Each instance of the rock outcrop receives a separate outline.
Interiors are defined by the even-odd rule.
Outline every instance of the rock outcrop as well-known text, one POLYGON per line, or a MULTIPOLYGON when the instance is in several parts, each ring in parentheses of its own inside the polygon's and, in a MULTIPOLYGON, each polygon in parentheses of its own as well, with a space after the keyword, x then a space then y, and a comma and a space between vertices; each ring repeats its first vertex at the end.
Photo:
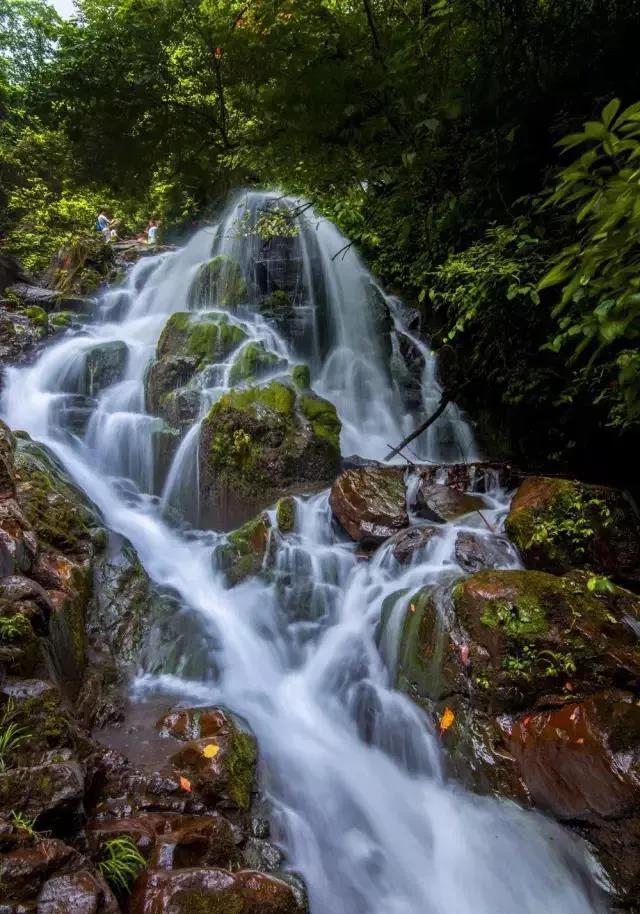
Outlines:
POLYGON ((640 730, 638 726, 638 696, 640 692, 640 648, 637 633, 640 617, 640 597, 620 587, 592 588, 590 573, 578 570, 559 577, 545 572, 484 570, 443 589, 426 588, 408 597, 398 656, 397 684, 439 720, 447 708, 451 716, 443 736, 452 770, 473 788, 492 790, 547 811, 589 839, 597 850, 623 901, 630 902, 640 890, 640 730))
POLYGON ((228 391, 212 406, 202 425, 199 451, 202 517, 204 523, 226 529, 244 521, 257 511, 272 504, 288 490, 329 483, 337 472, 340 456, 339 446, 340 424, 333 405, 309 392, 302 392, 277 380, 264 386, 228 391))
POLYGON ((560 574, 572 568, 588 567, 598 573, 611 576, 622 581, 640 581, 640 517, 633 505, 622 491, 608 487, 589 485, 574 480, 543 477, 532 477, 525 480, 516 493, 506 523, 506 531, 520 551, 527 567, 560 574))
POLYGON ((344 471, 333 485, 330 497, 332 512, 340 525, 352 539, 366 545, 377 545, 409 525, 403 470, 395 467, 364 467, 344 471))

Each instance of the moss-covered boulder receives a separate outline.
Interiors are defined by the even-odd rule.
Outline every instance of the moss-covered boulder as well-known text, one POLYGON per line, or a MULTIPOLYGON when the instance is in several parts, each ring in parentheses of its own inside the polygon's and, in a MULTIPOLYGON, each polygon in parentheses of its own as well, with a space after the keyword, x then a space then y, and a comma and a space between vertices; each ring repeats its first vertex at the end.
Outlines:
POLYGON ((259 574, 262 569, 269 541, 271 526, 267 513, 263 513, 249 521, 237 530, 228 534, 227 542, 217 547, 214 553, 214 566, 224 573, 228 586, 234 586, 248 577, 259 574))
POLYGON ((158 722, 157 726, 161 735, 180 740, 186 743, 172 758, 172 762, 177 771, 188 778, 193 788, 210 802, 225 800, 244 810, 249 808, 255 773, 257 754, 255 740, 252 735, 241 729, 237 722, 227 713, 216 707, 179 709, 168 714, 158 722))
POLYGON ((640 581, 640 519, 633 505, 622 491, 609 487, 589 485, 574 480, 542 477, 533 477, 524 481, 516 492, 506 523, 506 531, 518 548, 527 567, 558 573, 582 567, 623 580, 640 581))
POLYGON ((222 362, 248 338, 240 326, 232 323, 226 315, 218 313, 200 313, 176 312, 168 320, 161 334, 157 347, 156 360, 148 369, 145 381, 146 405, 148 411, 163 418, 172 425, 180 421, 180 428, 196 418, 199 399, 196 404, 197 392, 189 390, 187 386, 197 373, 209 366, 222 362))
POLYGON ((200 503, 203 509, 203 522, 216 523, 226 529, 244 521, 258 510, 271 504, 286 490, 310 484, 329 483, 339 467, 339 421, 331 404, 310 394, 301 395, 292 387, 274 380, 269 385, 230 391, 214 404, 203 422, 199 454, 200 468, 200 503))
POLYGON ((459 583, 453 590, 453 603, 458 622, 468 637, 469 656, 475 686, 484 692, 492 706, 517 707, 544 691, 563 690, 569 682, 570 692, 580 685, 591 688, 614 681, 634 685, 640 684, 640 646, 629 620, 640 621, 640 598, 620 588, 600 592, 590 589, 588 577, 557 577, 543 572, 525 571, 483 571, 459 583))
POLYGON ((234 360, 229 375, 229 383, 233 385, 258 380, 264 376, 286 368, 287 362, 276 354, 270 351, 261 342, 250 342, 241 348, 234 360))
POLYGON ((331 490, 330 503, 335 518, 352 539, 365 544, 377 545, 409 525, 403 470, 399 468, 371 466, 345 470, 335 482, 331 490))
POLYGON ((192 357, 195 361, 196 370, 224 359, 246 339, 246 333, 237 325, 232 323, 226 315, 213 312, 175 312, 167 321, 159 339, 157 353, 159 359, 180 355, 192 357))
POLYGON ((232 309, 246 301, 247 295, 247 286, 239 263, 232 258, 224 255, 219 255, 199 267, 189 292, 189 304, 193 306, 215 306, 232 309))
POLYGON ((24 435, 17 439, 15 458, 15 472, 18 503, 36 535, 48 545, 66 552, 86 552, 86 547, 91 543, 92 529, 101 525, 97 510, 70 480, 57 460, 45 446, 36 443, 24 435))
POLYGON ((301 390, 309 390, 311 382, 309 365, 303 364, 298 364, 293 367, 292 372, 292 380, 296 387, 301 390))

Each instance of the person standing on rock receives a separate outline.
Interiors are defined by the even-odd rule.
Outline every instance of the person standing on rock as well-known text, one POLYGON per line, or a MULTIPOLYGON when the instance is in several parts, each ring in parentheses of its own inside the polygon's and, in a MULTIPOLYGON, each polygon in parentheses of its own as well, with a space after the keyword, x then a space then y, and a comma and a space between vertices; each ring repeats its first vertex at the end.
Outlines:
POLYGON ((147 230, 147 241, 148 245, 154 245, 157 243, 157 239, 158 225, 156 219, 151 219, 148 225, 147 230))

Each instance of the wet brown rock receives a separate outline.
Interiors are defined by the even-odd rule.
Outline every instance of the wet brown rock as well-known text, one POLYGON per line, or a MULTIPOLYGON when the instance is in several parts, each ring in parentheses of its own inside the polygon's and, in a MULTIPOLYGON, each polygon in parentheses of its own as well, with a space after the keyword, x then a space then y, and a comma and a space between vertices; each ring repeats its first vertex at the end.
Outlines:
POLYGON ((560 707, 502 721, 506 744, 518 764, 523 779, 535 805, 562 819, 620 818, 640 809, 640 703, 631 693, 605 692, 579 702, 573 702, 560 707))
POLYGON ((388 545, 392 546, 392 551, 395 559, 401 564, 410 564, 416 552, 424 549, 434 538, 440 535, 438 528, 429 526, 419 527, 415 526, 403 530, 396 534, 389 540, 388 545))
POLYGON ((158 722, 159 733, 185 741, 187 745, 172 757, 172 763, 179 773, 187 777, 196 791, 208 801, 225 800, 245 810, 249 806, 257 752, 254 738, 239 728, 236 722, 217 707, 182 709, 170 713, 158 722))
POLYGON ((46 631, 49 618, 54 609, 54 604, 45 590, 35 581, 19 575, 11 575, 0 580, 0 615, 12 615, 12 609, 16 612, 21 612, 29 618, 35 628, 41 631, 46 631))
POLYGON ((120 909, 112 892, 102 877, 92 871, 83 869, 67 874, 54 877, 45 884, 38 898, 37 914, 118 914, 120 909))
POLYGON ((622 491, 608 487, 588 485, 574 480, 542 477, 531 477, 523 482, 514 497, 506 523, 506 531, 520 551, 527 567, 561 573, 573 568, 589 568, 596 572, 623 580, 640 581, 640 518, 634 506, 622 491))
POLYGON ((11 497, 0 501, 0 577, 22 573, 29 573, 33 566, 37 552, 37 541, 28 521, 15 500, 11 497))
POLYGON ((169 869, 199 866, 227 866, 238 858, 237 844, 231 824, 220 814, 190 815, 150 812, 130 818, 92 820, 85 827, 90 846, 94 853, 99 853, 100 848, 106 841, 123 836, 129 837, 154 868, 169 869))
POLYGON ((334 516, 350 537, 360 543, 378 545, 408 525, 404 479, 402 470, 394 467, 363 467, 344 471, 337 479, 331 489, 330 502, 334 516))
POLYGON ((505 538, 493 535, 485 536, 468 531, 460 531, 457 535, 455 546, 455 553, 456 559, 463 570, 470 573, 474 573, 483 569, 489 569, 503 567, 515 557, 513 550, 509 543, 505 538))
POLYGON ((28 819, 36 819, 44 827, 64 821, 65 827, 70 825, 74 816, 81 814, 84 791, 84 771, 77 762, 70 761, 25 768, 12 768, 0 773, 0 814, 8 815, 11 811, 23 813, 28 819))
POLYGON ((450 487, 433 483, 428 483, 423 481, 417 491, 415 510, 419 516, 431 521, 442 523, 454 520, 469 513, 480 510, 488 505, 481 496, 461 493, 450 487))
POLYGON ((570 825, 591 842, 605 867, 625 907, 640 896, 640 703, 635 695, 615 690, 593 695, 581 701, 512 718, 499 718, 505 750, 515 762, 519 776, 533 804, 570 825))
POLYGON ((284 882, 262 873, 246 870, 233 873, 220 869, 199 869, 194 868, 175 871, 150 870, 142 874, 135 884, 129 904, 129 914, 191 914, 194 910, 225 914, 294 914, 298 910, 292 888, 284 882))
POLYGON ((66 872, 83 865, 84 859, 79 853, 57 839, 39 838, 33 839, 26 837, 22 840, 17 836, 14 829, 13 841, 7 850, 0 854, 0 883, 10 895, 1 900, 14 902, 35 900, 45 882, 58 872, 66 872))

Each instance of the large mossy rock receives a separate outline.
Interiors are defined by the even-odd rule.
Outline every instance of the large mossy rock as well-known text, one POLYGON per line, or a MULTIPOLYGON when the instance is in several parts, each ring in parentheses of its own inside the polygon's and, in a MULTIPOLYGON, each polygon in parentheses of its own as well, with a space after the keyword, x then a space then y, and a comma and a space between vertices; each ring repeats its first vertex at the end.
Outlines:
POLYGON ((469 653, 475 686, 485 693, 486 699, 493 707, 517 707, 545 691, 562 690, 568 681, 573 689, 581 685, 589 689, 610 683, 614 678, 619 684, 640 685, 640 644, 628 620, 640 621, 640 598, 620 587, 600 593, 589 590, 587 577, 580 575, 559 577, 536 571, 482 571, 456 585, 452 595, 457 620, 469 637, 469 653))
POLYGON ((231 323, 226 315, 218 313, 200 313, 176 312, 168 320, 161 334, 157 348, 157 359, 149 368, 146 378, 146 405, 149 412, 160 416, 173 425, 178 421, 181 428, 195 419, 199 402, 187 386, 196 374, 208 366, 222 362, 247 339, 246 333, 237 325, 231 323))
POLYGON ((247 287, 240 265, 231 257, 219 255, 199 267, 189 292, 189 303, 198 307, 207 306, 215 306, 232 309, 245 302, 247 297, 247 287))
POLYGON ((212 406, 202 425, 199 454, 200 468, 200 503, 203 509, 203 522, 217 524, 225 530, 243 522, 255 512, 270 505, 287 490, 310 484, 329 483, 338 471, 340 456, 339 440, 340 424, 333 405, 309 393, 302 393, 280 382, 273 381, 265 386, 230 391, 212 406))
POLYGON ((640 519, 633 505, 620 490, 602 486, 594 486, 567 479, 533 477, 524 481, 516 492, 505 526, 508 534, 518 548, 527 567, 558 573, 582 567, 623 580, 640 581, 640 519))
POLYGON ((407 601, 407 611, 400 639, 398 675, 399 685, 419 700, 438 701, 447 696, 472 694, 475 706, 502 712, 527 706, 542 695, 565 691, 568 696, 578 690, 605 687, 613 682, 635 688, 640 682, 640 646, 633 627, 640 619, 640 598, 621 588, 593 593, 588 586, 588 576, 577 572, 560 578, 543 572, 484 570, 457 583, 448 594, 436 593, 431 587, 421 590, 407 601))
POLYGON ((331 489, 330 502, 334 517, 353 540, 370 545, 377 545, 407 526, 409 522, 406 505, 406 496, 403 470, 399 468, 374 466, 346 470, 338 478, 331 489))
POLYGON ((64 551, 85 553, 87 545, 91 542, 93 528, 99 527, 101 523, 97 510, 71 481, 57 460, 45 446, 34 442, 26 436, 17 437, 15 457, 15 471, 17 498, 22 511, 39 538, 50 546, 64 551))

